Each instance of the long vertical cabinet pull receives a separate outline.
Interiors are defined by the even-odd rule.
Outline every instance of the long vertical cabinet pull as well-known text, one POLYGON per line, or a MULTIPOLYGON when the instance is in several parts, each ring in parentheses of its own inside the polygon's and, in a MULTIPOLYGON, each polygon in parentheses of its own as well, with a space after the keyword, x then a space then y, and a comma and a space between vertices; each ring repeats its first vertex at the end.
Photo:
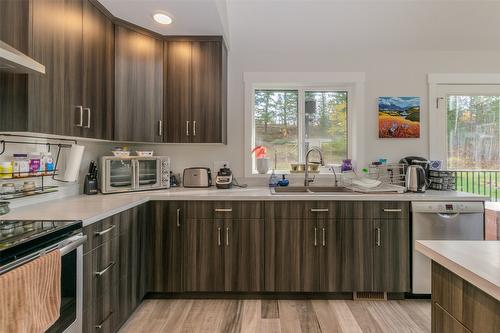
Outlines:
POLYGON ((180 227, 180 213, 181 209, 179 208, 177 208, 176 213, 176 221, 177 227, 180 227))
POLYGON ((217 228, 218 234, 218 246, 220 247, 222 245, 221 242, 221 227, 219 227, 217 228))
POLYGON ((317 227, 315 227, 314 230, 314 246, 317 246, 317 227))
POLYGON ((189 136, 189 121, 186 121, 186 136, 189 136))
POLYGON ((158 136, 162 136, 163 134, 163 122, 164 121, 160 120, 158 122, 158 136))
POLYGON ((193 121, 193 136, 196 136, 196 121, 193 121))
POLYGON ((376 229, 376 244, 379 248, 381 245, 381 230, 378 226, 376 229))
POLYGON ((326 245, 326 229, 324 228, 322 228, 322 246, 325 247, 326 245))
MULTIPOLYGON (((83 110, 87 112, 87 125, 83 126, 83 127, 88 129, 91 128, 91 109, 87 107, 88 108, 83 108, 83 110)), ((82 121, 83 123, 83 120, 82 121)))
POLYGON ((229 227, 226 227, 226 246, 229 246, 229 227))

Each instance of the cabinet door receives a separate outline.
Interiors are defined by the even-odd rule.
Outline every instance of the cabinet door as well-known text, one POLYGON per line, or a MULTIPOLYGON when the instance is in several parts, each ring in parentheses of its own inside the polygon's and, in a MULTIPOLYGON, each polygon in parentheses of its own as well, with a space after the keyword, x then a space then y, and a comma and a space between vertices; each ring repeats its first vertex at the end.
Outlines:
POLYGON ((182 249, 183 245, 182 238, 182 232, 185 227, 184 222, 184 203, 175 201, 171 202, 161 201, 151 202, 152 220, 151 244, 150 271, 149 291, 154 292, 178 292, 182 291, 182 249))
POLYGON ((192 133, 192 125, 190 117, 191 109, 191 54, 192 50, 190 41, 167 41, 165 44, 166 87, 165 92, 166 99, 165 103, 164 118, 166 122, 165 142, 184 143, 190 142, 192 133))
POLYGON ((401 292, 410 292, 410 268, 409 261, 410 257, 409 220, 389 219, 383 219, 381 220, 374 220, 375 241, 374 254, 374 291, 401 292))
POLYGON ((113 139, 113 104, 114 88, 113 84, 114 76, 114 25, 112 21, 98 10, 90 1, 84 0, 83 5, 83 119, 83 127, 80 135, 84 137, 88 137, 100 139, 113 139))
POLYGON ((375 227, 372 219, 354 219, 351 220, 353 228, 353 251, 354 257, 353 266, 353 286, 355 291, 374 291, 373 286, 373 281, 374 263, 373 263, 375 235, 375 227))
POLYGON ((212 292, 224 291, 224 271, 223 248, 223 224, 220 220, 208 219, 188 219, 186 222, 184 256, 184 276, 185 290, 189 292, 195 291, 212 292))
POLYGON ((224 241, 225 279, 225 291, 251 292, 264 291, 264 220, 258 219, 240 219, 236 220, 224 220, 224 241))
POLYGON ((344 219, 334 220, 336 219, 319 220, 318 236, 318 240, 320 251, 320 287, 321 291, 330 292, 352 292, 354 285, 353 281, 354 275, 354 226, 352 220, 344 219))
POLYGON ((319 288, 318 229, 316 220, 298 219, 277 219, 266 221, 265 230, 265 287, 267 291, 300 292, 298 291, 308 292, 317 291, 319 288))
POLYGON ((31 2, 32 23, 31 54, 34 59, 45 65, 46 75, 28 75, 29 117, 28 122, 30 131, 66 135, 76 135, 80 133, 81 127, 75 126, 80 124, 82 101, 82 0, 39 0, 31 2))
POLYGON ((222 112, 221 97, 222 75, 221 71, 222 61, 222 41, 196 41, 192 43, 192 62, 191 109, 191 142, 198 143, 222 143, 222 112))
POLYGON ((136 32, 125 27, 116 25, 115 30, 115 118, 114 135, 116 140, 146 142, 162 142, 162 135, 160 128, 163 110, 163 42, 150 36, 136 32))

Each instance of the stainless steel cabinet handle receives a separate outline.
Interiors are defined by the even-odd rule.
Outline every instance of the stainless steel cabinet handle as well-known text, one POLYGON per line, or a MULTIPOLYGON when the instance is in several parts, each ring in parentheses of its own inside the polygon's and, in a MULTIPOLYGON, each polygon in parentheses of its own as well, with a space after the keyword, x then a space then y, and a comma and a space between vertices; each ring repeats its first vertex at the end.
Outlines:
POLYGON ((226 227, 226 246, 229 246, 229 227, 226 227))
POLYGON ((232 208, 215 208, 214 211, 217 212, 232 212, 232 208))
POLYGON ((176 211, 176 221, 177 227, 180 227, 180 210, 182 209, 178 208, 176 211))
POLYGON ((189 136, 189 121, 186 121, 186 136, 189 136))
POLYGON ((115 265, 115 262, 111 262, 108 266, 101 271, 97 272, 94 272, 94 273, 97 277, 101 277, 103 275, 110 269, 115 265))
POLYGON ((86 125, 83 127, 88 129, 91 128, 91 124, 90 126, 91 120, 91 109, 89 108, 85 108, 82 110, 87 111, 87 125, 86 125))
POLYGON ((111 225, 110 227, 104 230, 97 232, 94 233, 96 237, 97 236, 102 236, 111 231, 117 226, 115 225, 111 225))
POLYGON ((324 228, 322 228, 322 246, 325 247, 326 245, 326 229, 324 228))
POLYGON ((163 124, 162 120, 159 120, 158 123, 158 136, 162 136, 163 134, 163 124))
POLYGON ((100 324, 96 325, 95 324, 95 329, 102 329, 103 326, 106 321, 110 318, 113 313, 114 312, 110 312, 104 319, 100 324))
POLYGON ((330 210, 327 208, 311 208, 311 212, 327 212, 330 210))
POLYGON ((221 246, 221 229, 222 228, 218 227, 218 246, 221 246))
POLYGON ((394 209, 384 208, 383 211, 386 212, 402 212, 402 209, 394 209))
POLYGON ((193 121, 193 136, 196 136, 196 121, 193 121))
POLYGON ((76 110, 79 111, 79 122, 75 124, 73 124, 77 127, 82 127, 83 125, 83 106, 78 106, 77 105, 76 110))
POLYGON ((381 230, 380 228, 376 228, 377 235, 376 244, 377 246, 381 246, 381 230))
POLYGON ((317 229, 315 226, 314 231, 314 246, 317 246, 317 229))

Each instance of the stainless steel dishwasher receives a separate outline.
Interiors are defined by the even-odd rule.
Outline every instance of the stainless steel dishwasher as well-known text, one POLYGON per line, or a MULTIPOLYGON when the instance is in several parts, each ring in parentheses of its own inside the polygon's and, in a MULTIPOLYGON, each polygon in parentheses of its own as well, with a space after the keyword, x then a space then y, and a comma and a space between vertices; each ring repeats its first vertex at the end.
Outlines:
POLYGON ((484 240, 484 202, 412 202, 412 294, 431 294, 431 261, 427 257, 415 251, 415 240, 484 240))

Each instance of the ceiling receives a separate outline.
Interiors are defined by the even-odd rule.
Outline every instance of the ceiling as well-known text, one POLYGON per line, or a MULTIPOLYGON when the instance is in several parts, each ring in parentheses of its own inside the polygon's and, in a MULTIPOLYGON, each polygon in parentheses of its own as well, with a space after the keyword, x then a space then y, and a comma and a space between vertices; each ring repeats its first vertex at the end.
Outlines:
POLYGON ((223 35, 228 41, 227 17, 225 0, 97 0, 115 16, 119 18, 164 35, 223 35), (173 23, 169 25, 162 25, 155 22, 151 16, 158 11, 167 12, 173 19, 173 23))

